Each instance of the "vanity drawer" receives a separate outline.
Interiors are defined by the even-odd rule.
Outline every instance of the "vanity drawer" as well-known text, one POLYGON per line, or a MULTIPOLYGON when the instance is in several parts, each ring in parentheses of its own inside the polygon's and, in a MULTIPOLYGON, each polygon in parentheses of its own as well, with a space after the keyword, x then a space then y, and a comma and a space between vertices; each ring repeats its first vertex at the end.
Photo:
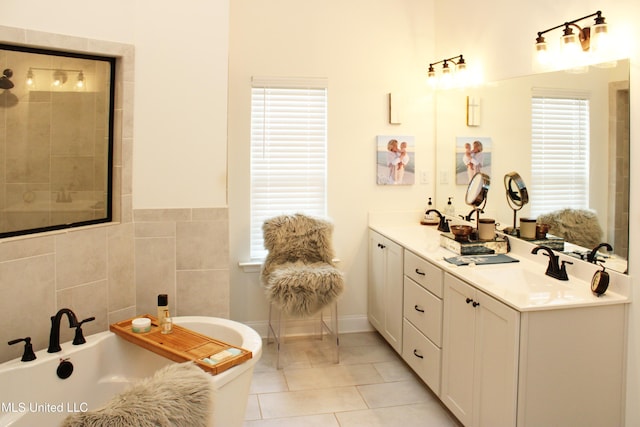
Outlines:
POLYGON ((442 299, 443 293, 443 273, 441 269, 412 253, 405 250, 404 263, 404 274, 412 279, 426 289, 442 299))
POLYGON ((404 317, 408 320, 419 330, 439 347, 441 347, 442 335, 442 321, 443 305, 442 300, 438 298, 412 280, 405 276, 404 281, 404 303, 403 307, 404 317))
POLYGON ((408 321, 404 318, 403 339, 403 346, 402 357, 407 363, 432 390, 436 395, 440 395, 441 350, 422 334, 408 321))

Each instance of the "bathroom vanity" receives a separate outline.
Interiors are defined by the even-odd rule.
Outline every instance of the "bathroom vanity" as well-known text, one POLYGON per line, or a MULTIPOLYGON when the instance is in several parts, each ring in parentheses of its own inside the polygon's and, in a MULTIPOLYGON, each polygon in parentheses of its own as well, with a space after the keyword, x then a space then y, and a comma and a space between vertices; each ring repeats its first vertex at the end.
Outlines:
POLYGON ((504 264, 459 266, 444 260, 458 255, 440 246, 440 232, 434 227, 420 225, 418 220, 401 222, 395 213, 393 221, 385 221, 385 215, 371 216, 369 227, 369 321, 465 426, 588 426, 623 425, 624 407, 625 349, 629 296, 625 277, 613 278, 608 291, 598 298, 591 292, 588 266, 568 265, 569 281, 560 281, 545 275, 548 257, 529 253, 534 246, 523 241, 513 242, 508 256, 518 261, 504 264))

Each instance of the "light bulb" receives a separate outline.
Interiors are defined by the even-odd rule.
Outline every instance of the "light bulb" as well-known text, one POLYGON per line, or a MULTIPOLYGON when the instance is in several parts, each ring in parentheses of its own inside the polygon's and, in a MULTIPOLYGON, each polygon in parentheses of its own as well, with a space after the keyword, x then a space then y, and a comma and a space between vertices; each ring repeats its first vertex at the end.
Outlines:
POLYGON ((610 47, 611 41, 608 32, 607 24, 605 23, 594 25, 591 30, 590 49, 594 54, 598 55, 602 55, 606 54, 610 47))
POLYGON ((78 75, 77 80, 75 86, 75 90, 76 90, 80 91, 85 90, 86 86, 86 81, 85 83, 84 75, 82 71, 80 71, 78 75))
POLYGON ((561 38, 561 50, 563 65, 564 68, 571 68, 579 66, 580 64, 579 58, 582 51, 581 45, 576 34, 574 34, 570 27, 565 27, 564 34, 561 38))
POLYGON ((544 65, 548 65, 550 62, 550 55, 548 50, 548 46, 546 42, 544 37, 540 36, 536 39, 535 49, 536 59, 540 64, 544 65))
POLYGON ((25 82, 28 89, 30 90, 34 90, 36 87, 36 83, 34 74, 32 70, 33 69, 29 69, 27 75, 26 82, 25 82))

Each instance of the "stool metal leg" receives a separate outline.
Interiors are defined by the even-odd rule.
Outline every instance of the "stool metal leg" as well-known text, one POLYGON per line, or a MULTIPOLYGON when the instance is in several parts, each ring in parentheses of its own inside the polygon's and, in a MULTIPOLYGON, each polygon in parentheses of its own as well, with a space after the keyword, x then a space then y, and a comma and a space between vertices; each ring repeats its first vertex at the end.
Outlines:
POLYGON ((339 343, 338 320, 338 314, 337 301, 334 301, 330 306, 330 318, 329 320, 330 324, 327 324, 323 317, 324 315, 322 311, 320 314, 321 328, 320 335, 320 339, 324 338, 323 337, 323 332, 326 330, 330 340, 335 341, 335 354, 334 361, 336 364, 339 363, 339 343))
POLYGON ((277 308, 272 304, 270 304, 269 313, 267 344, 269 344, 271 335, 273 334, 276 347, 276 365, 277 369, 281 369, 281 364, 280 353, 282 349, 283 341, 283 330, 284 330, 282 318, 282 310, 277 308), (274 329, 273 320, 274 310, 277 311, 277 327, 274 329))

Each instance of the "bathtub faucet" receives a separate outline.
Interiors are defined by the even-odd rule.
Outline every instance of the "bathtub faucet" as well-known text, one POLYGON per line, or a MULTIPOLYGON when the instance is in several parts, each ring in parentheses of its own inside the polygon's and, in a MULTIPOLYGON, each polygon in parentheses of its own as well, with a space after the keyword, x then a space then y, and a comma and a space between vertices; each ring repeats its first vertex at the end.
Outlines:
POLYGON ((60 334, 61 320, 63 315, 66 314, 69 320, 69 327, 74 328, 78 327, 78 321, 76 316, 73 311, 67 308, 63 308, 58 311, 55 316, 52 316, 51 319, 52 324, 50 334, 49 347, 47 351, 49 353, 53 353, 61 351, 60 342, 60 334))

